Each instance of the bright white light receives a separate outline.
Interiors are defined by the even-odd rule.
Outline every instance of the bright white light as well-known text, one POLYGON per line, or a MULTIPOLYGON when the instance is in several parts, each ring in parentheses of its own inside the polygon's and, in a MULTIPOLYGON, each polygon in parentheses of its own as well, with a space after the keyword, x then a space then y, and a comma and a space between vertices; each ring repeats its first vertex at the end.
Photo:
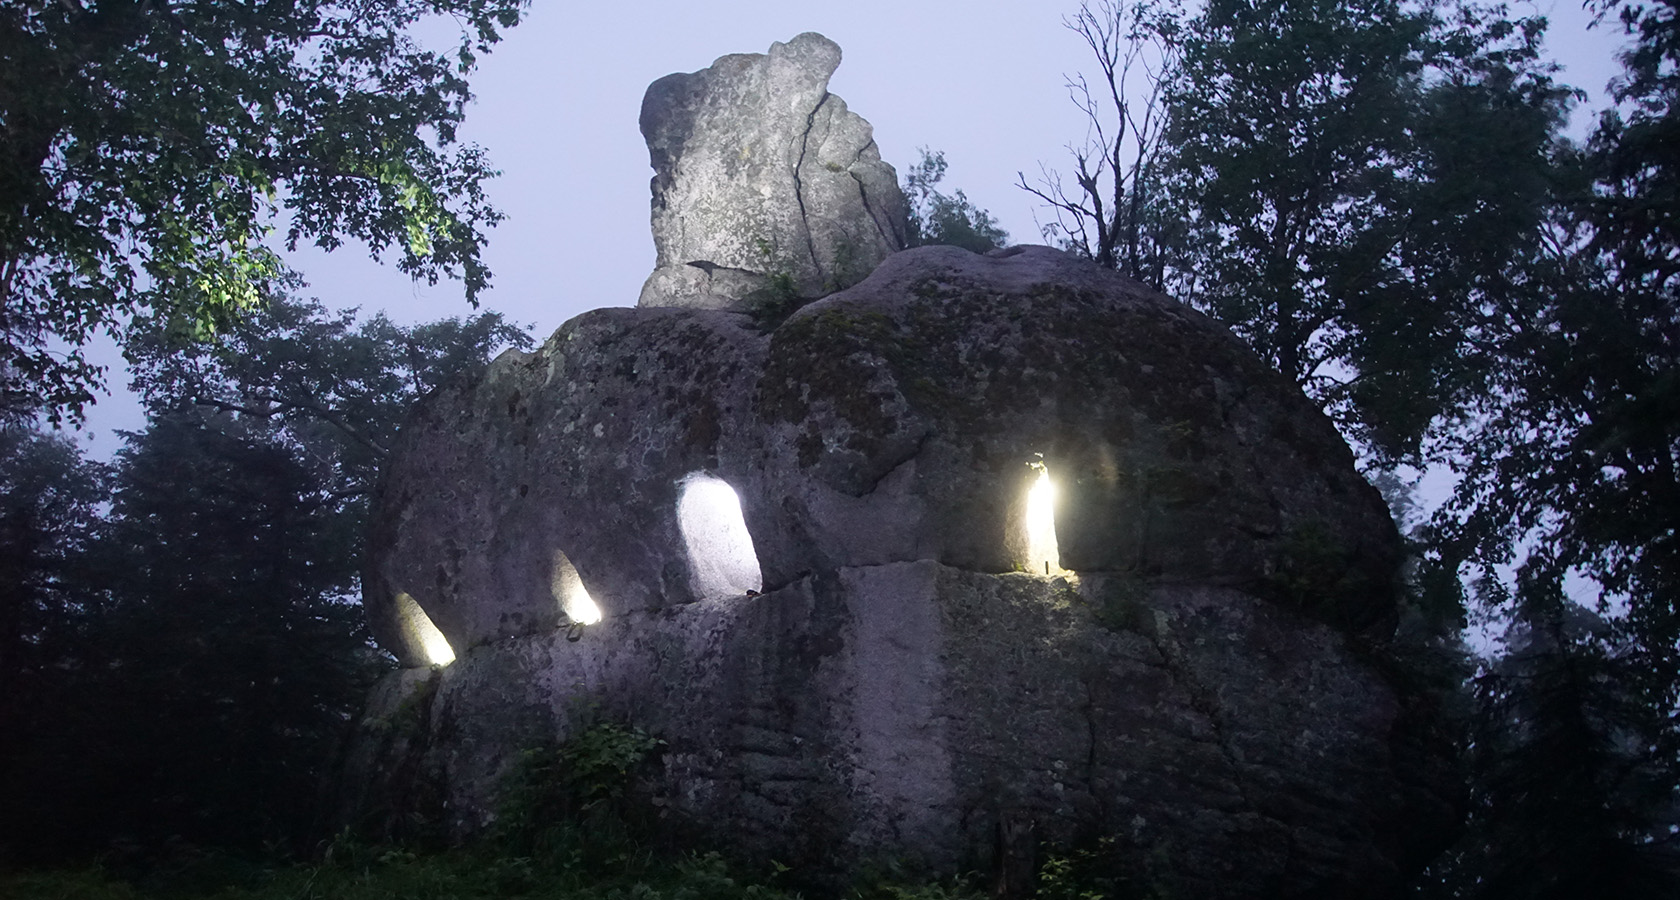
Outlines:
POLYGON ((587 625, 599 622, 602 617, 601 610, 587 592, 576 569, 563 552, 556 549, 551 574, 551 592, 569 618, 576 623, 587 625))
POLYGON ((1056 489, 1044 465, 1037 464, 1038 475, 1028 492, 1025 515, 1025 526, 1027 538, 1028 570, 1036 574, 1057 574, 1063 571, 1059 565, 1059 551, 1055 529, 1056 489))
POLYGON ((456 657, 446 638, 412 597, 406 593, 398 593, 396 597, 397 611, 399 623, 411 640, 419 644, 429 664, 435 666, 445 666, 453 662, 456 657))
POLYGON ((684 481, 678 505, 678 520, 695 576, 694 591, 702 600, 743 594, 761 589, 762 576, 755 550, 744 520, 738 495, 727 483, 709 475, 693 474, 684 481))

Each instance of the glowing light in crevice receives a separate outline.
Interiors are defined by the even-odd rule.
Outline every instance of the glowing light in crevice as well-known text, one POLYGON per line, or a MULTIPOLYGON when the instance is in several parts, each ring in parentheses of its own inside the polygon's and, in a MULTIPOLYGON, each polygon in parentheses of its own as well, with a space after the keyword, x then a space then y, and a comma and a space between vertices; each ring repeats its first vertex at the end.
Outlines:
POLYGON ((1059 563, 1059 550, 1055 528, 1056 487, 1043 463, 1033 463, 1037 475, 1028 491, 1024 520, 1027 540, 1027 571, 1038 574, 1058 574, 1063 572, 1059 563))
POLYGON ((435 666, 447 666, 457 658, 446 638, 416 601, 408 593, 397 593, 396 598, 397 614, 400 625, 409 638, 419 645, 428 664, 435 666))
POLYGON ((601 620, 602 612, 585 588, 575 567, 562 551, 555 550, 550 582, 551 592, 571 622, 585 625, 594 624, 601 620))
POLYGON ((745 523, 738 495, 726 482, 708 475, 694 473, 683 482, 678 504, 678 520, 694 576, 694 592, 703 599, 742 594, 761 589, 762 575, 755 549, 745 523))

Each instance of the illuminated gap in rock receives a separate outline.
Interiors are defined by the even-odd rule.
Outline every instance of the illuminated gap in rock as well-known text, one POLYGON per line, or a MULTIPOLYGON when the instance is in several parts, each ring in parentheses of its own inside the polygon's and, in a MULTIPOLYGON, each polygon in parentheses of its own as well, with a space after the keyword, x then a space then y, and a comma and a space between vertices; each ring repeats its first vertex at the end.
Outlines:
POLYGON ((397 614, 400 626, 412 642, 419 644, 428 664, 435 666, 446 666, 453 662, 456 657, 446 638, 414 599, 404 591, 396 594, 397 614))
POLYGON ((686 547, 694 579, 693 592, 703 600, 761 590, 762 574, 752 540, 746 526, 737 494, 726 482, 702 473, 694 473, 682 481, 678 506, 678 522, 686 547))
POLYGON ((586 590, 576 569, 564 552, 555 549, 551 574, 551 592, 571 622, 585 625, 594 624, 602 619, 601 610, 586 590))
POLYGON ((1044 463, 1031 463, 1037 474, 1028 491, 1024 520, 1027 549, 1027 570, 1035 574, 1061 574, 1065 571, 1059 566, 1059 550, 1055 527, 1056 488, 1044 463))

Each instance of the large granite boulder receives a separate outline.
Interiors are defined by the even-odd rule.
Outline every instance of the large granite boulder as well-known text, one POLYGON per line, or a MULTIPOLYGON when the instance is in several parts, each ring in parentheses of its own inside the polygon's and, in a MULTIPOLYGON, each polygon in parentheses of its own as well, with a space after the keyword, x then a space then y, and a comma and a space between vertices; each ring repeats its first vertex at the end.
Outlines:
POLYGON ((655 172, 652 182, 652 220, 657 263, 642 292, 639 305, 747 309, 768 305, 791 305, 861 281, 887 255, 905 247, 907 208, 893 168, 881 159, 869 124, 826 88, 841 59, 840 47, 818 33, 806 33, 771 47, 768 53, 723 56, 705 70, 670 75, 649 86, 639 119, 655 172))
POLYGON ((639 726, 667 742, 653 792, 671 815, 745 853, 828 872, 892 858, 947 873, 994 866, 1000 826, 1027 821, 1049 843, 1103 833, 1187 897, 1387 897, 1450 831, 1452 786, 1429 708, 1384 649, 1393 632, 1401 543, 1380 496, 1356 473, 1350 452, 1318 409, 1214 322, 1092 263, 1043 247, 979 256, 949 247, 896 253, 861 283, 805 307, 767 334, 733 311, 687 308, 600 309, 566 322, 537 352, 504 354, 481 380, 432 395, 400 435, 375 504, 365 600, 377 638, 406 665, 375 701, 355 755, 353 805, 431 813, 466 834, 492 816, 496 785, 522 747, 575 734, 583 708, 639 726), (420 619, 433 623, 459 659, 432 669, 420 619), (390 739, 394 716, 419 722, 390 739))

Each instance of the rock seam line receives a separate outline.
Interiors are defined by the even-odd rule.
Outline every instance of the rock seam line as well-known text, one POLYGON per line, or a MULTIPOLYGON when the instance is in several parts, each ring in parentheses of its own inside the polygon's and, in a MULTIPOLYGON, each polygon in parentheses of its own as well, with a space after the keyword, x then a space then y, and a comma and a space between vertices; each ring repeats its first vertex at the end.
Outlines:
POLYGON ((819 276, 826 276, 816 252, 814 240, 803 196, 803 188, 801 172, 809 147, 810 138, 814 128, 815 117, 833 94, 825 91, 823 96, 808 114, 805 128, 801 138, 800 154, 792 173, 795 197, 800 213, 800 218, 810 256, 819 276))

